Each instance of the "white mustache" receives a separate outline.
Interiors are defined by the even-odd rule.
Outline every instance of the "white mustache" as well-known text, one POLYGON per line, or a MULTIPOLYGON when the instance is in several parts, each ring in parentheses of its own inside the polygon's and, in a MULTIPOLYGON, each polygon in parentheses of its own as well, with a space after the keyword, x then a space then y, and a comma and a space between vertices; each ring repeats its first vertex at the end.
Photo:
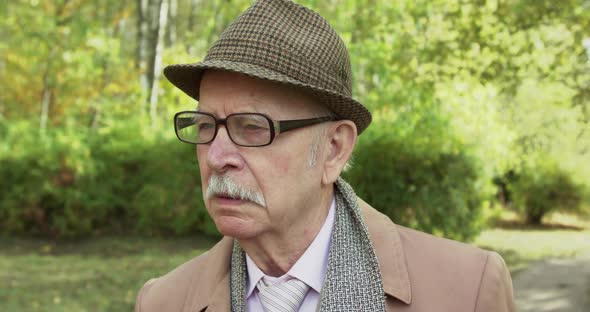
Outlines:
POLYGON ((250 201, 262 207, 266 207, 264 196, 259 192, 248 189, 232 180, 229 176, 225 175, 212 175, 209 179, 208 183, 208 187, 206 193, 206 198, 210 199, 215 196, 221 195, 226 196, 237 199, 250 201))

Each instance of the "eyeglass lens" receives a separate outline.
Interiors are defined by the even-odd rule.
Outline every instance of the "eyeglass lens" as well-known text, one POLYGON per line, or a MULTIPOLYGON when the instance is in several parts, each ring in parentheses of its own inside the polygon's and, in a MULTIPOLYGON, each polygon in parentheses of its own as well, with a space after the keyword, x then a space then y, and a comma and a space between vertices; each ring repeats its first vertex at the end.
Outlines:
MULTIPOLYGON (((232 141, 238 145, 249 146, 258 146, 270 143, 272 134, 270 122, 265 117, 255 114, 235 114, 227 117, 226 122, 226 128, 232 141)), ((183 113, 177 116, 176 125, 177 133, 182 140, 193 143, 202 144, 211 142, 214 139, 216 131, 216 121, 212 116, 198 113, 183 113)))

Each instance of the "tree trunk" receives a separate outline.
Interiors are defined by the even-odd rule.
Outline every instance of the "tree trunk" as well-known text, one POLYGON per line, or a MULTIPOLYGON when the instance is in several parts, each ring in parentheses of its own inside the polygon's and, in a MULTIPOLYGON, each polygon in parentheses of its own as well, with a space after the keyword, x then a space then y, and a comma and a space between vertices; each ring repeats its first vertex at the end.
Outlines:
MULTIPOLYGON (((198 9, 200 2, 200 0, 191 0, 190 3, 190 9, 188 16, 188 20, 187 31, 189 34, 193 34, 196 26, 195 20, 196 22, 198 9)), ((184 37, 185 41, 185 48, 188 54, 192 56, 196 55, 195 54, 195 50, 194 46, 191 42, 194 38, 194 36, 190 36, 189 40, 187 41, 187 37, 186 36, 184 37)))
MULTIPOLYGON (((160 33, 160 23, 167 24, 168 6, 168 0, 166 0, 165 7, 166 11, 162 11, 163 4, 164 0, 138 0, 138 24, 140 28, 138 33, 139 41, 137 55, 139 61, 140 79, 141 89, 144 96, 141 109, 142 114, 151 110, 152 95, 154 83, 154 79, 156 70, 156 57, 160 33)), ((166 34, 164 28, 162 34, 166 34)))
POLYGON ((167 41, 169 46, 171 46, 175 44, 177 40, 177 31, 176 27, 177 27, 178 5, 178 0, 168 0, 170 1, 169 5, 168 18, 168 28, 167 35, 168 39, 167 41))
MULTIPOLYGON (((215 6, 213 11, 215 15, 215 25, 213 31, 209 34, 209 38, 208 42, 213 42, 213 38, 215 38, 219 36, 226 27, 226 21, 225 19, 226 17, 223 11, 223 1, 219 1, 215 3, 215 6)), ((231 0, 227 0, 226 3, 231 3, 231 0)))
POLYGON ((537 211, 527 211, 526 216, 526 223, 530 225, 541 225, 543 216, 544 216, 544 213, 537 211))
MULTIPOLYGON (((3 98, 0 92, 0 120, 3 120, 5 108, 3 98)), ((0 60, 0 76, 4 76, 5 74, 5 63, 3 59, 1 57, 0 60)), ((0 90, 1 90, 4 88, 2 87, 0 90)), ((5 38, 3 35, 2 38, 5 38)), ((2 93, 4 93, 3 91, 2 93)))
POLYGON ((51 87, 49 84, 49 71, 50 63, 44 75, 43 82, 43 88, 41 102, 40 126, 41 133, 45 133, 47 126, 50 104, 52 96, 51 95, 51 87))
MULTIPOLYGON (((54 100, 54 90, 56 82, 53 71, 53 61, 56 57, 57 51, 61 51, 61 47, 55 45, 49 52, 46 61, 45 71, 43 75, 43 87, 40 106, 41 106, 40 119, 40 131, 43 135, 47 128, 49 117, 49 112, 54 100)), ((65 9, 69 2, 69 0, 65 0, 57 5, 54 18, 54 22, 56 26, 63 25, 69 20, 69 17, 63 17, 65 9)), ((60 40, 57 40, 56 44, 60 45, 60 40)))
POLYGON ((52 76, 53 65, 53 61, 56 55, 57 48, 50 50, 50 51, 47 57, 45 70, 43 74, 43 88, 41 96, 41 101, 40 126, 40 130, 42 134, 46 132, 47 125, 49 118, 49 113, 51 105, 53 101, 53 95, 54 83, 55 81, 52 76))
POLYGON ((190 3, 190 11, 188 15, 188 31, 191 32, 192 32, 195 26, 196 15, 197 9, 199 5, 200 0, 191 0, 190 3))
MULTIPOLYGON (((147 82, 148 92, 151 91, 153 81, 154 73, 155 58, 158 41, 159 30, 161 11, 163 0, 151 0, 149 4, 149 27, 147 39, 148 40, 146 52, 147 62, 147 82)), ((149 93, 147 99, 149 100, 150 96, 149 93)), ((168 13, 164 11, 165 15, 168 13)))
POLYGON ((137 14, 138 18, 137 23, 137 38, 136 61, 136 68, 139 69, 140 75, 140 82, 141 90, 146 93, 149 87, 147 75, 147 56, 148 46, 149 14, 148 16, 149 0, 137 0, 137 14))
POLYGON ((151 80, 150 105, 150 116, 152 127, 155 127, 156 121, 157 106, 159 86, 159 80, 162 69, 162 55, 164 46, 164 42, 168 13, 168 0, 163 0, 160 4, 159 19, 157 31, 157 37, 154 54, 153 65, 153 75, 151 80))

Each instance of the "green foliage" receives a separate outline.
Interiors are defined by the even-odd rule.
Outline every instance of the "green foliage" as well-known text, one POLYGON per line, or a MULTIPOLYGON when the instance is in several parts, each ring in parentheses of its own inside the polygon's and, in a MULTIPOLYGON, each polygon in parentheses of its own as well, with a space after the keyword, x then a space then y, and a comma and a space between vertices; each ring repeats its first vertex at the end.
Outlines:
MULTIPOLYGON (((575 1, 556 2, 552 1, 383 1, 375 0, 370 2, 340 1, 337 8, 328 2, 304 1, 322 12, 329 12, 327 17, 341 33, 350 48, 355 80, 356 95, 377 114, 387 111, 404 117, 395 119, 396 125, 376 123, 369 128, 384 127, 381 131, 391 131, 385 140, 397 144, 387 144, 367 155, 359 147, 356 158, 369 157, 370 161, 356 167, 372 166, 373 159, 384 157, 404 164, 396 157, 415 157, 417 162, 407 165, 419 173, 430 158, 412 151, 416 140, 429 140, 434 155, 448 155, 445 144, 454 144, 461 163, 474 170, 477 194, 491 194, 486 179, 509 172, 538 166, 530 162, 541 154, 554 161, 560 161, 569 176, 590 187, 590 110, 588 105, 590 98, 590 52, 584 48, 583 39, 590 37, 590 16, 582 3, 575 1), (436 114, 445 124, 426 131, 408 120, 429 120, 428 113, 436 114)), ((391 164, 380 164, 386 173, 378 172, 387 187, 397 181, 395 177, 401 173, 391 164)), ((361 146, 367 140, 376 145, 383 137, 371 138, 371 130, 360 138, 361 146)), ((477 206, 485 206, 490 196, 474 196, 477 206)), ((386 195, 379 195, 385 199, 374 202, 377 207, 391 202, 386 195)), ((450 192, 441 192, 449 203, 456 201, 450 192)), ((409 223, 398 213, 390 213, 398 222, 409 223)), ((424 225, 421 219, 416 226, 431 231, 436 227, 424 225)), ((457 181, 451 189, 463 193, 457 181)), ((435 189, 447 189, 441 182, 435 189)), ((405 202, 399 206, 416 207, 405 202)), ((433 200, 428 206, 440 205, 433 200)))
POLYGON ((4 233, 29 233, 54 237, 78 237, 110 232, 161 234, 174 234, 179 235, 203 231, 214 232, 201 198, 199 173, 190 146, 179 144, 170 134, 159 131, 152 132, 138 119, 131 119, 111 126, 93 130, 72 126, 48 131, 43 138, 29 121, 11 123, 8 134, 2 140, 13 148, 0 155, 0 227, 4 233))
POLYGON ((460 142, 449 129, 447 120, 443 119, 434 107, 427 107, 416 117, 412 111, 393 115, 391 111, 384 111, 376 116, 375 124, 361 137, 355 152, 354 165, 345 175, 361 197, 398 223, 442 236, 463 240, 473 239, 485 224, 484 209, 490 196, 489 178, 480 168, 481 164, 469 148, 460 142))
MULTIPOLYGON (((485 220, 485 208, 493 204, 492 177, 519 171, 521 180, 510 188, 520 211, 527 211, 533 197, 543 201, 543 210, 578 209, 578 194, 590 188, 590 48, 583 45, 590 39, 590 12, 587 1, 513 0, 501 1, 413 0, 299 0, 321 14, 338 30, 349 48, 353 69, 354 95, 374 113, 375 122, 359 139, 355 166, 346 176, 366 199, 400 223, 446 236, 464 239, 474 236, 485 220), (562 200, 544 199, 549 188, 562 200), (568 193, 575 201, 563 201, 568 193)), ((155 117, 149 118, 146 92, 138 79, 142 74, 138 2, 106 0, 90 1, 2 1, 0 8, 0 113, 0 231, 11 233, 34 233, 52 236, 83 236, 109 231, 183 234, 200 230, 216 233, 200 198, 200 184, 193 150, 174 139, 169 119, 175 111, 195 108, 197 103, 162 79, 155 117), (38 129, 47 117, 47 131, 38 129)), ((227 24, 250 4, 251 0, 177 1, 177 12, 170 11, 162 64, 198 62, 227 24)), ((589 199, 580 199, 580 207, 590 207, 589 199)))
POLYGON ((559 167, 557 163, 549 162, 540 163, 534 167, 525 167, 512 181, 509 185, 509 187, 513 194, 513 200, 517 208, 521 210, 522 214, 526 217, 526 221, 531 224, 540 224, 544 216, 551 212, 558 211, 566 211, 578 213, 582 212, 582 205, 584 197, 586 196, 587 188, 573 178, 571 173, 559 167))

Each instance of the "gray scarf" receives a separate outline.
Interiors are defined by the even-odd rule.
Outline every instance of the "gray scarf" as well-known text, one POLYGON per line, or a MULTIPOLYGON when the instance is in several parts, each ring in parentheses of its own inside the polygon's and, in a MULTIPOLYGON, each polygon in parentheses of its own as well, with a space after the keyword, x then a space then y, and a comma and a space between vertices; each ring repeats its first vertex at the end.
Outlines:
MULTIPOLYGON (((353 190, 343 179, 339 178, 335 185, 336 212, 326 276, 322 288, 318 310, 322 312, 341 311, 385 311, 385 295, 377 259, 365 225, 362 219, 356 196, 353 190)), ((234 246, 231 262, 231 304, 233 312, 247 312, 246 293, 248 276, 244 252, 236 239, 234 246)))

